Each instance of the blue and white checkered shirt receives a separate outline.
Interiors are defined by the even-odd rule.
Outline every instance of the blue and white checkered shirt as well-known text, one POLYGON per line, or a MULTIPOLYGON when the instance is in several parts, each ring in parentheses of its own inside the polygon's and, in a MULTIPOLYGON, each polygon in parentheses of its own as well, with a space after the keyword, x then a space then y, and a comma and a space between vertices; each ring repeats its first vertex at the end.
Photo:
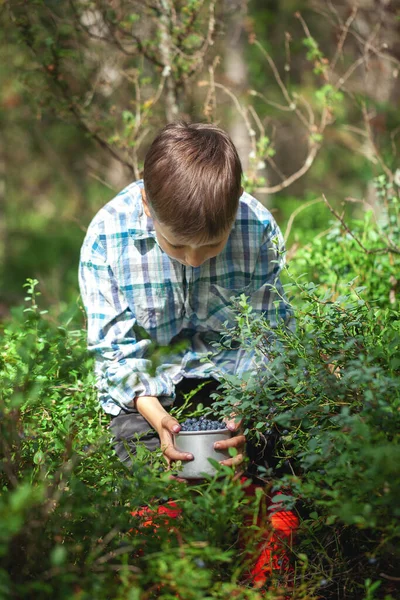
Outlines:
POLYGON ((81 292, 88 319, 88 347, 96 356, 96 376, 100 402, 106 412, 115 415, 120 413, 122 407, 132 407, 135 396, 174 396, 175 385, 185 377, 221 379, 221 372, 240 375, 254 368, 250 354, 242 349, 216 350, 210 343, 219 339, 225 322, 234 327, 235 321, 230 298, 245 293, 255 314, 264 313, 273 327, 279 318, 288 323, 293 313, 285 299, 279 277, 284 260, 282 235, 270 212, 246 192, 241 196, 237 216, 225 247, 219 255, 196 267, 185 266, 168 256, 158 244, 152 220, 144 213, 141 194, 143 180, 129 185, 97 213, 90 225, 82 247, 79 278, 81 292), (157 366, 151 358, 158 355, 163 362, 157 366), (211 360, 203 360, 212 351, 211 360))

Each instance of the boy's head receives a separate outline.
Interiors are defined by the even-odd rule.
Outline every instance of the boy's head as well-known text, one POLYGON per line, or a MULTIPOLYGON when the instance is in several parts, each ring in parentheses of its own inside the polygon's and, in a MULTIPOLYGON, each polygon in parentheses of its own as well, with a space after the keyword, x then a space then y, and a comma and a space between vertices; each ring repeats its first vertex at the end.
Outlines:
POLYGON ((242 169, 236 149, 229 137, 224 131, 213 125, 203 124, 189 124, 180 122, 167 125, 154 140, 145 158, 144 171, 144 206, 147 214, 153 218, 159 244, 169 255, 183 263, 198 266, 206 260, 218 254, 223 249, 236 216, 240 196, 242 192, 241 183, 242 169))

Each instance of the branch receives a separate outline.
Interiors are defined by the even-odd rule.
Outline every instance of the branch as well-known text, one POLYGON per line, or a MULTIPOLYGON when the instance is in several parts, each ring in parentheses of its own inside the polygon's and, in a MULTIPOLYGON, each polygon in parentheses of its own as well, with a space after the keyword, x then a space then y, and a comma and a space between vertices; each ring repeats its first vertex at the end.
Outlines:
POLYGON ((309 129, 309 124, 302 113, 297 107, 290 95, 280 76, 279 72, 273 60, 269 54, 257 40, 254 40, 254 44, 257 46, 268 62, 273 73, 276 81, 278 84, 284 97, 287 102, 289 109, 294 110, 296 114, 306 128, 309 129))
POLYGON ((320 144, 314 143, 310 145, 310 150, 308 155, 302 167, 282 182, 274 186, 259 187, 255 189, 261 193, 267 193, 271 194, 276 193, 286 188, 305 174, 309 170, 313 163, 320 148, 320 144))
POLYGON ((339 57, 343 49, 343 46, 352 24, 356 17, 358 11, 358 7, 356 3, 353 7, 350 15, 346 21, 344 25, 342 25, 342 33, 339 40, 335 53, 330 65, 330 69, 333 71, 335 67, 339 57))
POLYGON ((353 233, 345 222, 342 216, 337 213, 327 200, 324 194, 322 196, 325 203, 330 211, 341 224, 345 230, 354 240, 365 253, 370 255, 377 254, 382 254, 391 253, 400 255, 400 249, 392 245, 375 249, 367 249, 364 245, 353 233))
POLYGON ((289 237, 294 220, 298 214, 308 207, 321 202, 323 200, 320 198, 318 198, 305 203, 301 205, 296 209, 291 214, 287 224, 286 230, 284 235, 284 239, 285 243, 286 243, 289 237))

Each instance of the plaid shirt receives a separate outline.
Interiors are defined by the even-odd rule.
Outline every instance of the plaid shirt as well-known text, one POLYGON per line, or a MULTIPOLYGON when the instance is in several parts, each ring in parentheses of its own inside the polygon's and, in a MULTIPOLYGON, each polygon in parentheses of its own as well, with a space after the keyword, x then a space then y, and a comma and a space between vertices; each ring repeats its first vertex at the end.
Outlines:
POLYGON ((81 251, 79 279, 81 292, 88 319, 88 347, 96 356, 96 377, 100 403, 106 412, 116 416, 123 408, 132 407, 134 396, 174 396, 175 385, 185 377, 199 378, 212 376, 220 380, 223 373, 240 375, 254 368, 253 357, 243 349, 215 349, 210 343, 219 339, 226 323, 236 325, 230 299, 243 293, 247 296, 255 314, 264 313, 273 327, 279 318, 288 323, 293 315, 285 299, 279 277, 284 260, 282 235, 270 212, 249 194, 243 192, 235 222, 223 252, 198 267, 185 266, 168 256, 158 244, 152 220, 144 214, 141 195, 143 180, 131 184, 99 211, 89 226, 81 251), (161 364, 155 365, 154 357, 158 357, 161 364))

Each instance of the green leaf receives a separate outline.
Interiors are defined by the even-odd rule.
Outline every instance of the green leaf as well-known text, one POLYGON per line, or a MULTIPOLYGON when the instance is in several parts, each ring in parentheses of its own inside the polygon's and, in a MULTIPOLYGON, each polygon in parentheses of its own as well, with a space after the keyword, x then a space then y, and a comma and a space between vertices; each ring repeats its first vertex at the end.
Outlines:
POLYGON ((50 556, 50 561, 53 567, 58 567, 62 565, 66 562, 67 556, 67 552, 66 547, 58 544, 52 550, 50 556))

